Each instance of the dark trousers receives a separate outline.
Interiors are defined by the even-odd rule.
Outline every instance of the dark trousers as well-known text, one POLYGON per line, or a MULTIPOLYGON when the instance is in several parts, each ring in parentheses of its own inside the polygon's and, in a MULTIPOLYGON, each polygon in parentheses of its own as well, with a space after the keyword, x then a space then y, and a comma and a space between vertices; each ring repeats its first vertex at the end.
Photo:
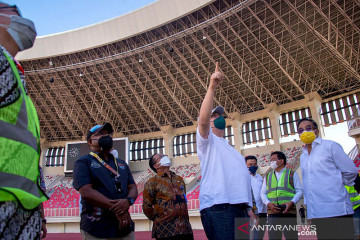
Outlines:
MULTIPOLYGON (((253 232, 254 230, 253 239, 256 240, 262 240, 264 236, 265 232, 265 230, 260 229, 258 230, 254 229, 253 232)), ((259 225, 266 225, 267 223, 267 213, 259 213, 258 215, 259 221, 259 225)))
POLYGON ((185 235, 179 235, 170 237, 162 238, 156 238, 156 240, 194 240, 193 235, 194 234, 187 234, 185 235))
POLYGON ((316 228, 317 236, 318 240, 329 239, 354 239, 354 234, 353 215, 346 215, 342 216, 328 218, 325 218, 311 219, 311 224, 316 226, 316 228))
POLYGON ((249 235, 250 227, 248 226, 249 222, 247 211, 247 204, 218 204, 208 208, 206 208, 200 211, 201 219, 206 235, 209 240, 218 240, 249 239, 249 235))
POLYGON ((270 228, 268 231, 269 236, 269 240, 282 239, 282 234, 284 234, 285 239, 289 240, 290 239, 298 239, 298 234, 297 227, 296 229, 297 223, 296 214, 283 214, 279 213, 281 214, 269 214, 268 217, 268 225, 276 226, 278 225, 285 226, 281 231, 274 229, 270 228))

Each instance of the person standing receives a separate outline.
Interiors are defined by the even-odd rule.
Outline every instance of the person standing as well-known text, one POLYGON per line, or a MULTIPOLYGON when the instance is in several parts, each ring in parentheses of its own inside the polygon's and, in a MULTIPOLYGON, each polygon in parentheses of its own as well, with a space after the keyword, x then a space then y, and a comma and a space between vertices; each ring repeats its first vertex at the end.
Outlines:
MULTIPOLYGON (((263 183, 263 178, 260 174, 256 173, 256 172, 258 168, 257 159, 255 156, 250 155, 245 157, 246 165, 248 167, 250 175, 252 192, 254 197, 257 212, 258 220, 258 225, 265 224, 267 220, 267 211, 266 206, 263 202, 261 198, 261 190, 263 183)), ((254 231, 254 235, 253 239, 263 239, 263 238, 265 231, 259 229, 254 231)))
POLYGON ((299 210, 299 216, 300 214, 302 224, 306 223, 305 222, 306 216, 306 209, 302 204, 299 210))
POLYGON ((346 190, 348 191, 353 208, 354 212, 353 218, 354 228, 354 235, 355 239, 359 239, 360 237, 360 228, 359 230, 360 224, 360 196, 356 189, 354 185, 352 186, 347 186, 345 185, 346 190))
POLYGON ((80 226, 82 239, 102 239, 107 238, 123 240, 135 239, 134 228, 134 224, 131 219, 128 209, 135 201, 138 194, 136 185, 128 165, 123 160, 114 158, 110 152, 113 146, 113 140, 111 136, 113 129, 110 123, 105 123, 102 125, 97 125, 90 129, 87 135, 87 142, 91 152, 87 155, 83 156, 76 161, 74 165, 73 176, 73 182, 74 188, 80 192, 82 208, 80 226))
POLYGON ((302 173, 304 188, 304 202, 307 207, 307 213, 308 223, 316 226, 317 235, 318 239, 353 239, 353 221, 352 217, 354 212, 352 206, 349 195, 344 186, 345 185, 352 186, 357 175, 357 170, 353 162, 347 155, 339 144, 330 140, 325 140, 319 137, 319 131, 317 123, 313 120, 309 118, 302 118, 297 123, 297 130, 301 141, 305 143, 300 158, 300 164, 302 173))
MULTIPOLYGON (((196 136, 197 142, 197 153, 200 160, 202 178, 200 184, 200 209, 201 219, 206 235, 208 239, 225 239, 230 240, 235 238, 235 225, 242 226, 249 222, 248 213, 252 218, 256 218, 252 211, 252 201, 250 177, 246 166, 244 157, 224 139, 226 122, 223 116, 224 112, 224 108, 218 105, 214 110, 212 107, 216 90, 222 83, 224 76, 219 70, 218 63, 216 63, 215 71, 210 78, 210 84, 200 109, 196 136)), ((249 238, 249 234, 239 230, 237 238, 245 239, 249 238)))
POLYGON ((279 151, 271 152, 270 161, 270 166, 272 170, 265 176, 262 187, 261 194, 263 202, 267 205, 268 221, 268 225, 275 226, 279 225, 284 227, 282 230, 271 228, 268 231, 270 240, 275 239, 282 239, 282 234, 284 234, 285 239, 298 239, 297 224, 297 218, 296 203, 301 199, 303 192, 300 180, 296 172, 294 172, 290 169, 286 168, 286 158, 285 154, 279 151))
POLYGON ((149 167, 157 174, 148 180, 145 185, 143 195, 143 209, 144 213, 149 219, 153 221, 152 237, 158 240, 193 240, 193 233, 189 219, 186 196, 186 185, 182 178, 170 170, 171 162, 167 155, 160 154, 154 154, 149 161, 149 167))
POLYGON ((16 5, 9 5, 0 1, 0 213, 0 239, 39 239, 41 235, 41 214, 39 205, 48 199, 46 195, 41 189, 38 179, 40 174, 39 167, 39 160, 41 151, 40 146, 40 128, 38 116, 34 105, 27 93, 25 79, 24 71, 14 58, 18 52, 32 47, 36 37, 36 32, 34 24, 31 20, 23 18, 19 10, 16 5))

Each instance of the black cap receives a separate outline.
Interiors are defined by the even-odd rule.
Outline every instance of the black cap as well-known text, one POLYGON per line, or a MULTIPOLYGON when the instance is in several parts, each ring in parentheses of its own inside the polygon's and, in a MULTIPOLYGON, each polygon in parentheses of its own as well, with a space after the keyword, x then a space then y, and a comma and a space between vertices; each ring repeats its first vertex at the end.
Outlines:
POLYGON ((102 125, 97 125, 93 127, 88 131, 87 135, 87 139, 88 141, 91 137, 93 135, 101 131, 102 130, 107 130, 109 134, 112 134, 114 131, 112 125, 109 123, 105 123, 102 125))

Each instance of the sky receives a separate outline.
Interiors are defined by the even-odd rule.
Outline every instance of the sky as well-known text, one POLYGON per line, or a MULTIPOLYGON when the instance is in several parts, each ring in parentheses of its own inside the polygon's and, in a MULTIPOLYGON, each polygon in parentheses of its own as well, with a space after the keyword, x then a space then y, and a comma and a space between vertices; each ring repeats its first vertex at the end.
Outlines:
POLYGON ((10 4, 16 4, 20 10, 23 17, 30 19, 34 22, 37 30, 38 36, 41 36, 58 33, 98 23, 130 12, 152 3, 157 0, 10 0, 2 2, 10 4))
MULTIPOLYGON (((31 19, 35 24, 37 30, 38 36, 41 36, 58 33, 75 29, 102 22, 130 12, 152 3, 157 0, 10 0, 5 2, 9 4, 16 4, 21 11, 23 17, 31 19)), ((348 136, 348 131, 346 122, 324 128, 325 134, 325 138, 339 142, 347 154, 355 145, 355 140, 348 136)), ((297 134, 296 136, 290 136, 288 141, 293 141, 292 137, 298 139, 297 134)))

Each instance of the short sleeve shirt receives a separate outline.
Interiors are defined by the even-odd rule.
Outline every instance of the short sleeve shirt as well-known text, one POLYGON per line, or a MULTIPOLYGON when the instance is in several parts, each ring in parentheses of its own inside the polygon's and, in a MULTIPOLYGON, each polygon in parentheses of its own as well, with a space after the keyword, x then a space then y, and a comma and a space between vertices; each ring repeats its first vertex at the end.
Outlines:
MULTIPOLYGON (((89 154, 82 157, 75 162, 73 174, 73 184, 75 189, 78 190, 85 185, 92 184, 92 187, 99 192, 110 199, 119 199, 126 198, 128 194, 128 185, 135 183, 129 168, 125 161, 118 159, 116 159, 111 156, 106 163, 120 174, 119 180, 123 189, 122 193, 119 193, 115 185, 115 175, 111 172, 94 157, 89 154)), ((119 224, 115 214, 109 210, 94 206, 84 199, 81 200, 82 207, 80 229, 81 229, 98 238, 111 238, 125 236, 132 230, 128 229, 121 232, 118 228, 119 224)), ((100 153, 98 157, 103 157, 100 153)))
POLYGON ((250 176, 248 169, 246 166, 244 157, 224 139, 220 138, 213 134, 211 128, 210 129, 208 138, 206 139, 201 136, 199 132, 199 128, 197 128, 197 151, 200 161, 202 178, 200 184, 200 210, 210 207, 216 204, 228 203, 233 204, 245 203, 252 207, 252 200, 250 176))

